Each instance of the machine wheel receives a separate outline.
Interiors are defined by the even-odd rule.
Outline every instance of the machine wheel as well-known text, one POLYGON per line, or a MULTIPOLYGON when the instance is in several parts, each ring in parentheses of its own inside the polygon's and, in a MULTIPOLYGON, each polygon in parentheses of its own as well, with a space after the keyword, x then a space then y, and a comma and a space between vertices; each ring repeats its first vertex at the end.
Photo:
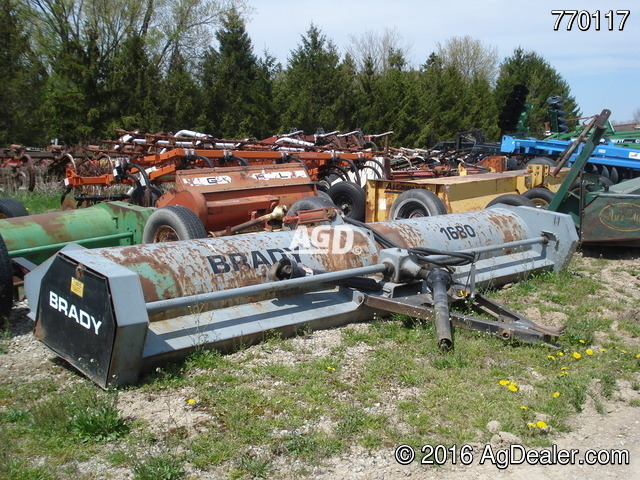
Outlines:
POLYGON ((487 208, 488 207, 498 204, 502 204, 512 206, 523 206, 536 207, 536 205, 533 201, 526 197, 522 195, 514 194, 504 194, 494 199, 487 204, 487 208))
POLYGON ((0 320, 3 320, 9 317, 13 306, 13 267, 5 242, 0 235, 0 320))
MULTIPOLYGON (((581 181, 578 179, 572 183, 569 189, 572 193, 579 195, 581 181)), ((613 181, 606 177, 600 176, 599 179, 599 183, 603 186, 610 186, 614 185, 613 181)), ((585 190, 588 192, 592 192, 596 190, 596 184, 590 182, 585 185, 585 190)))
POLYGON ((332 204, 330 205, 335 207, 335 205, 333 202, 333 201, 327 192, 321 191, 319 190, 317 196, 326 200, 332 204))
POLYGON ((12 198, 0 198, 0 218, 12 218, 16 217, 27 216, 28 212, 25 206, 19 200, 12 198))
MULTIPOLYGON (((318 192, 318 196, 312 196, 303 198, 295 202, 287 212, 287 216, 292 216, 301 211, 310 210, 314 210, 327 207, 336 207, 333 202, 327 194, 323 192, 318 192)), ((297 227, 297 221, 283 225, 290 230, 295 230, 297 227)))
POLYGON ((542 208, 546 208, 550 204, 554 197, 554 193, 549 190, 545 188, 540 187, 536 187, 526 191, 521 195, 533 201, 536 207, 542 208))
POLYGON ((366 197, 364 189, 355 183, 348 181, 341 181, 334 184, 327 192, 336 206, 341 209, 346 217, 359 221, 364 221, 365 217, 366 197))
POLYGON ((556 162, 555 162, 551 159, 547 157, 541 157, 543 156, 539 157, 535 157, 527 162, 526 161, 525 168, 529 165, 547 165, 551 167, 555 167, 556 166, 556 162))
POLYGON ((287 215, 293 215, 300 211, 309 210, 313 210, 328 207, 336 207, 328 196, 320 195, 325 192, 317 192, 320 194, 317 196, 312 196, 303 198, 295 202, 287 212, 287 215))
POLYGON ((411 189, 400 194, 393 203, 389 215, 389 220, 406 219, 447 214, 447 210, 445 205, 439 197, 429 190, 419 189, 411 189))
POLYGON ((204 226, 196 214, 184 206, 172 205, 173 206, 162 207, 151 214, 147 221, 143 231, 143 243, 154 243, 205 238, 207 237, 207 232, 204 226))

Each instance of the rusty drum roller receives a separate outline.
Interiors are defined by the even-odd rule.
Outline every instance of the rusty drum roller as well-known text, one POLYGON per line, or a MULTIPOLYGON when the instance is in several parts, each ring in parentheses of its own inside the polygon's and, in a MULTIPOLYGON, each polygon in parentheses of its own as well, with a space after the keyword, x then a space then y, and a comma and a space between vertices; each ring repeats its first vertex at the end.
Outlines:
POLYGON ((524 341, 551 341, 562 332, 537 325, 493 303, 475 291, 479 286, 504 284, 538 271, 562 269, 569 261, 578 241, 570 216, 526 207, 496 207, 479 212, 402 220, 366 225, 349 219, 349 224, 334 210, 326 209, 324 220, 299 214, 295 230, 176 242, 88 250, 78 246, 68 246, 28 275, 25 286, 37 338, 104 388, 136 382, 141 372, 174 358, 182 357, 197 348, 229 349, 259 340, 269 329, 291 334, 301 327, 326 328, 372 318, 373 314, 395 312, 437 321, 438 344, 444 349, 452 347, 450 325, 480 330, 506 338, 517 337, 524 341), (499 319, 492 321, 448 312, 447 296, 463 290, 499 319))

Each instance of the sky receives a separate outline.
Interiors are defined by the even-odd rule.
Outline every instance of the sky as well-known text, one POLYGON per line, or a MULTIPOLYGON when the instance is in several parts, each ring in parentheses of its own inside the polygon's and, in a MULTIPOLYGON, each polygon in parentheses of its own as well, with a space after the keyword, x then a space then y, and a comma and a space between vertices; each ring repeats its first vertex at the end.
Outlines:
POLYGON ((640 2, 629 0, 588 0, 574 1, 552 0, 325 0, 319 1, 297 0, 247 0, 253 11, 247 23, 247 30, 257 55, 262 57, 265 49, 285 66, 291 52, 301 44, 301 40, 312 23, 344 54, 353 37, 361 38, 368 32, 382 33, 386 30, 396 30, 401 36, 402 44, 408 47, 408 58, 413 66, 422 65, 438 43, 444 44, 451 37, 469 36, 497 49, 500 61, 510 56, 518 46, 542 56, 567 82, 583 116, 596 115, 606 108, 612 111, 610 119, 616 122, 631 120, 640 106, 640 2), (575 21, 571 30, 567 30, 569 15, 563 17, 557 31, 553 28, 560 17, 551 10, 572 10, 585 11, 575 21), (620 10, 630 10, 623 29, 619 29, 623 17, 616 12, 620 10), (610 10, 613 30, 609 30, 609 21, 605 16, 610 10), (600 17, 600 31, 595 31, 596 17, 600 17), (578 24, 578 19, 582 20, 582 31, 578 24))

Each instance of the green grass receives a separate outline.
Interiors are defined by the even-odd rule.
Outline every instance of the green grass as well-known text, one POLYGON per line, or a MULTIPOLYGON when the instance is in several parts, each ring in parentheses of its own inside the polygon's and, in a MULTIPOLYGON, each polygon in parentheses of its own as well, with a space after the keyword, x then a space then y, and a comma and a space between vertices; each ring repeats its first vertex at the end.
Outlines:
POLYGON ((5 406, 0 415, 0 426, 2 424, 4 453, 7 457, 4 468, 0 462, 0 478, 22 478, 17 472, 27 472, 33 469, 22 467, 29 464, 29 459, 44 457, 50 459, 45 470, 35 469, 38 473, 54 471, 56 466, 62 466, 58 472, 64 470, 64 465, 74 459, 79 461, 86 460, 100 450, 100 445, 120 439, 128 433, 129 427, 115 406, 117 399, 114 393, 105 393, 88 384, 79 386, 66 390, 43 388, 35 381, 32 389, 28 389, 29 381, 23 387, 12 392, 16 395, 10 395, 8 391, 2 392, 5 406))
MULTIPOLYGON (((191 468, 226 473, 226 478, 273 478, 277 464, 298 462, 300 476, 309 475, 315 465, 360 447, 389 453, 402 442, 417 447, 426 443, 452 445, 489 441, 492 435, 486 428, 488 421, 499 420, 503 430, 517 435, 528 446, 549 446, 557 434, 569 430, 569 418, 584 408, 587 399, 592 399, 599 412, 615 397, 620 380, 630 381, 633 389, 640 390, 640 352, 625 345, 622 335, 636 336, 633 320, 619 321, 619 331, 612 331, 613 321, 603 314, 604 310, 623 316, 629 305, 608 294, 594 278, 595 272, 576 262, 567 273, 537 275, 506 290, 497 290, 489 294, 517 312, 535 305, 543 315, 561 311, 566 317, 567 328, 557 347, 508 342, 483 334, 456 328, 454 350, 443 355, 435 345, 433 324, 398 316, 341 329, 338 339, 320 353, 317 343, 306 338, 284 339, 270 332, 261 344, 228 356, 212 351, 198 351, 182 362, 166 365, 129 390, 140 396, 183 396, 195 413, 205 418, 195 426, 165 426, 163 435, 157 432, 158 425, 121 418, 115 393, 101 391, 84 378, 66 388, 52 380, 0 381, 0 444, 5 445, 0 464, 0 478, 92 478, 79 473, 73 462, 99 457, 106 464, 128 469, 135 479, 182 479, 191 468), (46 467, 37 461, 47 457, 46 467)), ((596 262, 601 268, 609 264, 605 260, 596 262)))
POLYGON ((32 192, 25 191, 7 192, 2 196, 9 196, 15 198, 23 203, 30 215, 52 212, 60 210, 60 200, 63 192, 62 188, 50 187, 45 191, 36 190, 32 192))
POLYGON ((167 455, 162 455, 148 458, 135 464, 133 469, 134 475, 134 480, 178 480, 184 477, 185 473, 182 461, 171 456, 167 455))

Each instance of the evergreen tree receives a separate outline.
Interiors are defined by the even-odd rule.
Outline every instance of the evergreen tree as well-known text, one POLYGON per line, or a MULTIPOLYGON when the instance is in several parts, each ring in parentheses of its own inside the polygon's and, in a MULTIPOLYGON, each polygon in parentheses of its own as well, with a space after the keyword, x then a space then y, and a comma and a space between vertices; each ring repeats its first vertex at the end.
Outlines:
POLYGON ((162 87, 162 68, 171 68, 171 61, 181 55, 189 59, 202 51, 203 41, 208 40, 210 28, 218 22, 221 3, 208 0, 177 0, 170 2, 127 0, 106 0, 98 2, 87 2, 80 0, 27 0, 32 10, 31 19, 38 33, 32 37, 38 46, 37 54, 42 58, 49 73, 42 103, 47 120, 46 131, 49 138, 56 136, 69 145, 82 141, 97 141, 105 137, 113 137, 113 128, 138 129, 157 131, 165 128, 166 105, 161 101, 162 87))
POLYGON ((104 89, 105 97, 99 100, 99 104, 104 106, 105 119, 96 128, 97 132, 103 139, 113 136, 115 128, 121 128, 127 130, 140 129, 147 132, 155 132, 166 128, 160 112, 161 98, 160 92, 161 82, 161 76, 155 62, 151 59, 145 35, 132 31, 114 53, 114 58, 109 61, 104 89))
POLYGON ((194 76, 193 69, 189 68, 189 64, 181 53, 176 52, 172 57, 169 63, 167 73, 161 83, 161 92, 159 100, 159 112, 163 122, 163 129, 174 132, 184 129, 190 129, 203 132, 205 126, 198 124, 198 119, 202 112, 203 96, 194 76))
POLYGON ((419 90, 418 75, 416 71, 407 69, 407 63, 402 51, 393 49, 389 51, 386 62, 388 66, 380 75, 375 83, 374 98, 373 118, 369 122, 374 133, 378 133, 386 131, 393 131, 393 142, 404 146, 413 146, 418 137, 421 125, 421 119, 419 113, 419 90))
POLYGON ((270 59, 261 64, 254 54, 251 41, 246 32, 244 21, 236 10, 232 8, 222 17, 222 27, 215 33, 219 44, 219 50, 210 49, 205 56, 201 71, 205 95, 205 109, 203 123, 208 131, 219 137, 228 138, 236 138, 244 136, 264 137, 269 135, 273 127, 272 86, 269 69, 270 59))
POLYGON ((319 29, 312 24, 302 38, 302 42, 292 53, 285 70, 277 82, 276 104, 280 113, 279 124, 281 129, 287 131, 291 128, 301 129, 308 133, 314 133, 317 128, 345 130, 353 128, 354 102, 350 94, 355 84, 352 77, 354 70, 352 65, 341 63, 336 46, 324 36, 319 29))
POLYGON ((41 98, 42 86, 46 78, 46 72, 33 51, 30 44, 26 19, 28 13, 13 0, 0 0, 0 63, 2 67, 0 71, 0 109, 3 113, 0 117, 0 145, 7 145, 13 143, 26 144, 32 146, 46 143, 47 139, 42 134, 42 123, 41 98))
MULTIPOLYGON (((501 109, 514 85, 519 84, 525 85, 529 91, 526 101, 533 106, 528 119, 528 124, 532 137, 542 137, 544 133, 544 123, 548 121, 547 98, 557 95, 564 97, 563 105, 566 113, 565 118, 575 118, 581 116, 575 98, 571 95, 569 85, 555 69, 545 60, 534 52, 526 52, 521 48, 517 48, 511 57, 506 58, 500 67, 500 71, 495 90, 495 100, 497 108, 501 109)), ((575 124, 569 124, 570 129, 575 124)))
POLYGON ((435 51, 430 56, 420 72, 418 81, 420 85, 418 116, 422 119, 419 128, 419 136, 415 146, 430 147, 439 141, 454 139, 457 133, 469 130, 482 130, 487 138, 495 138, 499 133, 496 124, 497 113, 494 105, 490 83, 483 72, 471 72, 460 68, 455 63, 445 62, 435 51))

